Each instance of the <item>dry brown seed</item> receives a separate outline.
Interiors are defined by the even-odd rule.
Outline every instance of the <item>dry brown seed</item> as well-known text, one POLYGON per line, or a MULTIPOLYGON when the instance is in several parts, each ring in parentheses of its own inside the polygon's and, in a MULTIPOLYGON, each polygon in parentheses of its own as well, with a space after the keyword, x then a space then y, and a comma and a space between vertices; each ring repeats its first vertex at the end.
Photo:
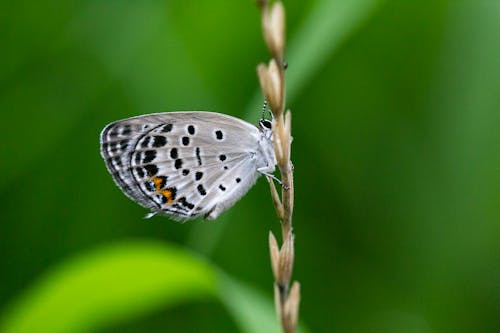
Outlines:
POLYGON ((263 26, 264 38, 269 49, 272 55, 276 58, 282 63, 283 59, 285 44, 285 18, 284 7, 281 2, 275 2, 270 8, 266 8, 263 10, 262 17, 263 26))
POLYGON ((275 280, 278 274, 278 271, 280 256, 278 244, 276 239, 271 230, 269 233, 269 243, 271 262, 272 270, 275 278, 275 280))
POLYGON ((282 111, 283 100, 282 89, 283 84, 282 79, 283 78, 281 74, 282 70, 278 65, 275 59, 271 59, 268 67, 269 77, 272 83, 273 105, 270 103, 271 110, 276 118, 282 111))
POLYGON ((296 281, 294 281, 287 300, 284 307, 286 309, 284 310, 290 321, 290 325, 293 331, 295 331, 297 325, 298 319, 298 315, 300 299, 300 284, 296 281))
POLYGON ((278 282, 282 285, 288 285, 291 278, 293 268, 294 256, 294 237, 292 233, 293 232, 289 232, 280 251, 280 255, 278 277, 278 282))

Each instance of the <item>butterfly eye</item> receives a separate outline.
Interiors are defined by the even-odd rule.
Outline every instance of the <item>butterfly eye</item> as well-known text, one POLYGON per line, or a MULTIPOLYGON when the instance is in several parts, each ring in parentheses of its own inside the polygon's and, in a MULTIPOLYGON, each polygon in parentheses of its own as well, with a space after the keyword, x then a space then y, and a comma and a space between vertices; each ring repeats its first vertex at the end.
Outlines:
POLYGON ((271 130, 269 129, 272 129, 272 126, 271 121, 270 121, 266 119, 261 119, 259 123, 261 127, 261 128, 265 129, 264 128, 271 130))

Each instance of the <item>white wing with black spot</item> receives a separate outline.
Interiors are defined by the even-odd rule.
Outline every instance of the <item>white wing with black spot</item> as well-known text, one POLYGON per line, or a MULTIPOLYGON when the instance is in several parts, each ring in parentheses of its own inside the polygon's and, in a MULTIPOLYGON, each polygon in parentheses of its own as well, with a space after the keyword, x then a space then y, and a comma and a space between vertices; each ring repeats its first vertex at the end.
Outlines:
POLYGON ((272 173, 276 163, 269 129, 261 129, 237 118, 222 114, 210 112, 171 112, 134 117, 109 124, 101 133, 101 153, 108 169, 116 183, 128 197, 157 214, 164 214, 179 220, 190 219, 201 215, 208 219, 213 219, 243 196, 255 182, 260 174, 256 169, 263 168, 272 173))

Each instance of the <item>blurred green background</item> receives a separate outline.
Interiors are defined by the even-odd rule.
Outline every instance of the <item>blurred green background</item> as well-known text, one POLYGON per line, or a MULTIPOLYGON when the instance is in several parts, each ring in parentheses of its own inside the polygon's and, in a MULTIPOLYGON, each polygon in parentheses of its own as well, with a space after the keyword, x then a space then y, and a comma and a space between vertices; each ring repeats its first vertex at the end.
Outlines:
MULTIPOLYGON (((0 3, 0 277, 0 328, 19 332, 18 322, 39 316, 52 331, 67 331, 65 320, 74 316, 83 318, 68 331, 133 332, 210 332, 253 331, 240 317, 256 315, 250 322, 261 323, 259 300, 267 302, 267 315, 273 318, 271 273, 267 242, 269 229, 280 233, 266 182, 262 178, 244 198, 215 222, 196 221, 180 224, 159 216, 144 221, 145 210, 125 197, 114 184, 99 154, 99 131, 110 121, 141 114, 179 110, 209 110, 231 114, 256 123, 262 102, 255 70, 257 63, 269 60, 261 35, 259 12, 251 0, 239 1, 57 1, 4 1, 0 3)), ((296 197, 295 217, 296 257, 294 276, 302 284, 301 322, 311 332, 500 332, 500 16, 500 1, 443 1, 318 0, 284 2, 287 11, 288 69, 288 107, 293 111, 293 159, 295 167, 296 197)))

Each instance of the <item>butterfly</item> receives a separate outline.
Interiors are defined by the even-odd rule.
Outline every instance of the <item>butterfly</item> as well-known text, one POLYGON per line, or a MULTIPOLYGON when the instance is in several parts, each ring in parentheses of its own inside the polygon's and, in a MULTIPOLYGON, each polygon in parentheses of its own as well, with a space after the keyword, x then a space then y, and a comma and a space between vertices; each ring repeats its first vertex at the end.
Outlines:
POLYGON ((272 176, 276 166, 271 122, 265 119, 261 119, 258 126, 228 115, 211 112, 193 111, 191 112, 171 112, 143 115, 113 122, 107 125, 102 131, 100 137, 100 151, 108 170, 119 188, 131 199, 151 211, 150 215, 165 215, 177 220, 188 220, 201 216, 212 221, 249 191, 261 174, 272 176))

